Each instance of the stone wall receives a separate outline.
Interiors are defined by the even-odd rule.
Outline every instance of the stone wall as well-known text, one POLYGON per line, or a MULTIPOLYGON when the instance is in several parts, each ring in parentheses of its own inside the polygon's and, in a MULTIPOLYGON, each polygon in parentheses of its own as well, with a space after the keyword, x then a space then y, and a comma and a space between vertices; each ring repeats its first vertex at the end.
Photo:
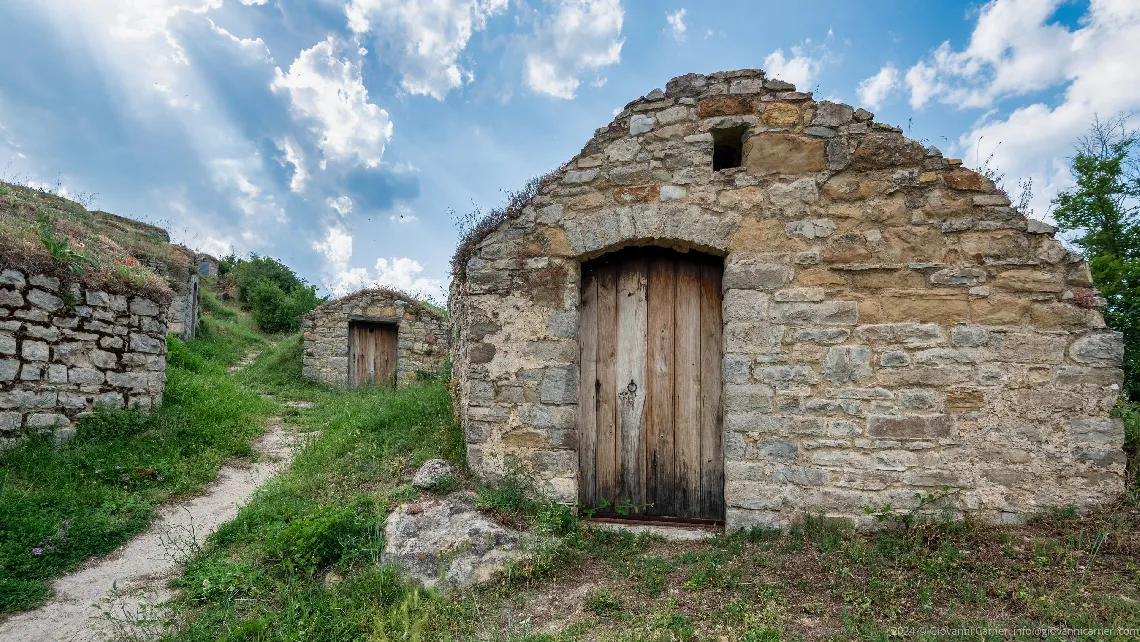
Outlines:
POLYGON ((0 440, 8 440, 43 429, 54 429, 60 437, 70 434, 74 420, 101 404, 118 408, 137 405, 146 409, 161 402, 164 383, 167 323, 165 307, 147 298, 87 290, 78 284, 61 285, 60 279, 8 269, 0 273, 0 440))
POLYGON ((438 374, 448 353, 450 328, 444 316, 420 302, 399 293, 382 289, 371 289, 357 292, 328 302, 307 313, 303 321, 304 341, 303 376, 335 386, 345 386, 348 382, 349 322, 355 320, 394 323, 398 328, 397 382, 405 383, 416 378, 418 372, 438 374))
POLYGON ((451 298, 454 376, 471 468, 485 477, 501 474, 511 458, 521 462, 543 489, 563 502, 577 501, 578 359, 577 329, 581 262, 622 247, 653 244, 723 256, 723 394, 726 520, 728 528, 786 524, 807 510, 865 522, 865 505, 912 506, 916 495, 951 486, 957 507, 996 521, 1016 521, 1044 507, 1074 505, 1082 509, 1114 500, 1124 488, 1123 427, 1110 413, 1121 386, 1122 338, 1104 327, 1087 264, 1053 238, 1053 227, 1025 218, 990 180, 847 105, 823 102, 757 70, 676 77, 667 86, 631 103, 528 199, 505 212, 498 226, 461 246, 451 298), (740 135, 742 166, 713 171, 714 140, 740 135))

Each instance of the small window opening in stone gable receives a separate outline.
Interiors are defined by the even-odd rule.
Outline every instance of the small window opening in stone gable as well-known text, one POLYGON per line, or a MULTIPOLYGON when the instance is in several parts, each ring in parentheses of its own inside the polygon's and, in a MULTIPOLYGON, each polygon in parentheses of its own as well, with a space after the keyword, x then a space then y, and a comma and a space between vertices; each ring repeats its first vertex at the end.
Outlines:
POLYGON ((742 126, 712 131, 714 144, 713 155, 713 170, 717 171, 742 166, 742 153, 743 139, 747 128, 742 126))

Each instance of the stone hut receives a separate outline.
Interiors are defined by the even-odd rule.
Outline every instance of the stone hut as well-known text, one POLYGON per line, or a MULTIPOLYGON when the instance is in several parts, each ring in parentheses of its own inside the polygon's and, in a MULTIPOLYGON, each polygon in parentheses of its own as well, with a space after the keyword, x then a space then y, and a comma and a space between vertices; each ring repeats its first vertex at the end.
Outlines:
POLYGON ((1122 336, 1105 328, 1087 264, 1053 238, 1054 228, 1021 215, 992 181, 848 105, 823 102, 757 70, 682 76, 632 102, 560 169, 534 183, 478 229, 457 251, 450 304, 454 328, 453 373, 471 469, 492 477, 517 464, 556 500, 598 506, 603 514, 623 502, 645 517, 726 523, 727 528, 785 525, 807 511, 866 523, 865 506, 914 507, 917 495, 949 487, 947 501, 988 521, 1015 522, 1044 507, 1073 505, 1083 510, 1116 499, 1124 488, 1123 427, 1110 413, 1121 384, 1122 336))
POLYGON ((400 293, 385 289, 365 289, 325 303, 306 314, 303 322, 304 338, 303 376, 331 385, 352 387, 374 383, 406 383, 420 376, 438 374, 448 353, 449 331, 448 322, 444 314, 422 302, 400 293))
POLYGON ((216 280, 219 275, 219 266, 218 259, 208 254, 200 253, 196 257, 198 275, 202 278, 206 278, 216 280))

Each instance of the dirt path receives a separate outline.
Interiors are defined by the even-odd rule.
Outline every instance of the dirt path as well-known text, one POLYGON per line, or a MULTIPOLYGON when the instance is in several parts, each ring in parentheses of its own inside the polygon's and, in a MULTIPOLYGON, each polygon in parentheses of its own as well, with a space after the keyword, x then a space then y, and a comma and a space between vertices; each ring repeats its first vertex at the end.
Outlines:
POLYGON ((267 432, 252 445, 262 460, 255 463, 231 462, 221 467, 216 481, 203 495, 162 507, 154 524, 110 555, 88 560, 79 570, 59 578, 53 583, 54 595, 48 603, 35 610, 16 615, 0 625, 0 639, 6 642, 77 641, 101 641, 109 638, 152 639, 160 636, 166 613, 156 606, 174 595, 165 585, 179 573, 182 562, 219 526, 235 517, 239 509, 256 490, 290 462, 301 437, 287 429, 278 417, 267 421, 267 432))

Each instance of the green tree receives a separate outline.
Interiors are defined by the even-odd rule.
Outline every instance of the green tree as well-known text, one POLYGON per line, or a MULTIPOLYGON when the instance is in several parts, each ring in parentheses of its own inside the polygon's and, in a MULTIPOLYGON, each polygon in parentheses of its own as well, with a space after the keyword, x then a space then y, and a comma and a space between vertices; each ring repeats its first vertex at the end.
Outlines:
POLYGON ((284 291, 277 282, 264 278, 251 288, 248 298, 248 302, 253 318, 262 331, 271 333, 296 331, 300 328, 302 315, 320 304, 322 300, 316 295, 314 286, 301 285, 288 292, 284 291))
POLYGON ((1087 133, 1078 140, 1070 168, 1076 184, 1072 189, 1061 193, 1053 201, 1053 215, 1059 227, 1076 246, 1080 247, 1089 263, 1094 283, 1107 302, 1102 311, 1108 326, 1124 334, 1125 350, 1125 391, 1131 401, 1140 403, 1140 219, 1140 135, 1128 126, 1126 115, 1120 115, 1107 120, 1095 119, 1087 133))
POLYGON ((268 280, 274 283, 286 294, 290 293, 295 289, 304 286, 304 281, 297 276, 292 269, 276 259, 251 253, 249 258, 237 260, 228 271, 230 280, 239 287, 239 302, 249 303, 252 290, 264 280, 268 280))

